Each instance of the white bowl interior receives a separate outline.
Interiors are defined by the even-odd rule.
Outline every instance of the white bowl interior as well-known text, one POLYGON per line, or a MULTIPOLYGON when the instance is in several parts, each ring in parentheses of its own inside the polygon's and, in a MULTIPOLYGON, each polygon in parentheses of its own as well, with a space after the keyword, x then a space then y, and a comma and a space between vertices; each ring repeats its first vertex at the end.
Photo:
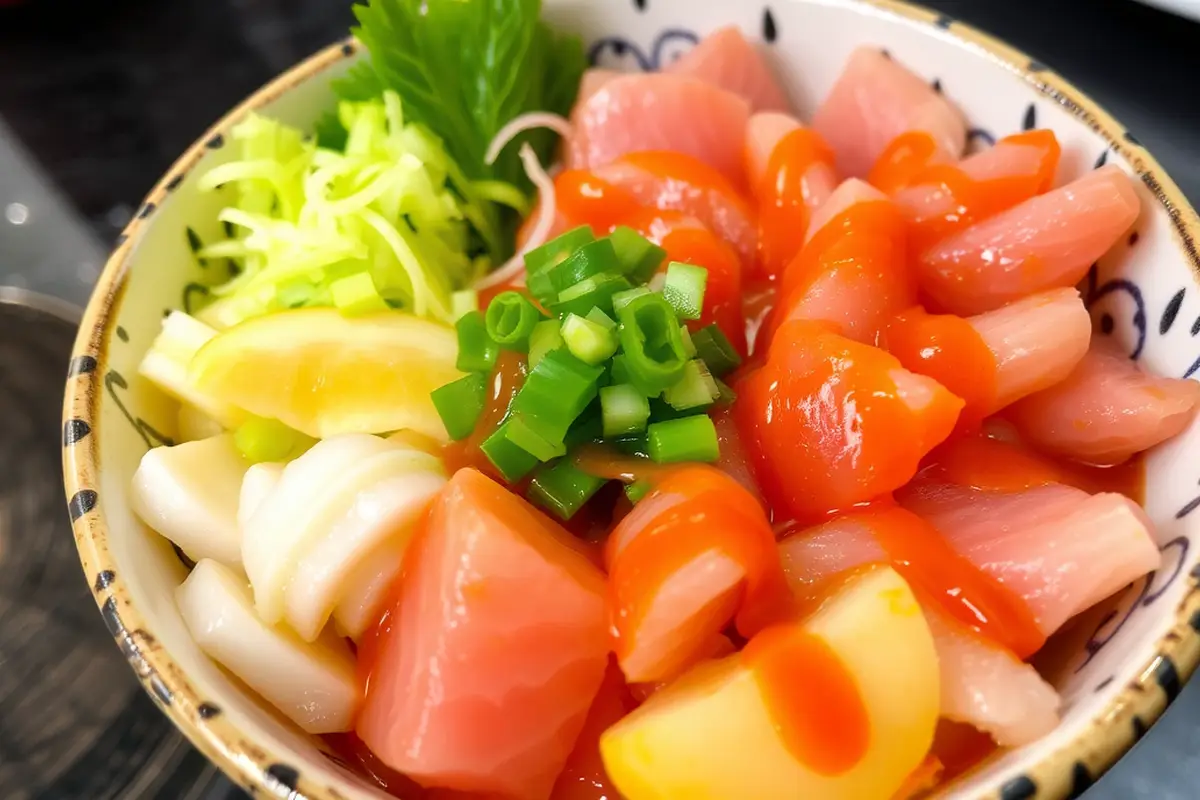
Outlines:
MULTIPOLYGON (((546 15, 556 27, 581 33, 602 65, 632 70, 652 68, 679 56, 700 36, 722 25, 736 24, 768 51, 803 117, 808 117, 833 83, 852 48, 865 43, 887 48, 896 59, 933 81, 968 114, 976 144, 1031 126, 1053 128, 1064 148, 1060 180, 1070 179, 1106 160, 1133 171, 1095 131, 1018 72, 942 27, 846 0, 780 0, 769 7, 737 0, 660 0, 595 3, 584 0, 546 0, 546 15)), ((127 260, 124 293, 117 305, 117 327, 109 343, 98 433, 103 465, 98 482, 113 563, 148 631, 174 659, 200 698, 213 702, 260 750, 353 798, 385 797, 320 755, 313 743, 263 707, 199 651, 186 632, 173 602, 173 591, 185 571, 167 543, 138 524, 127 507, 129 478, 147 447, 173 435, 174 412, 135 372, 167 309, 187 308, 190 285, 224 264, 199 264, 192 251, 196 240, 208 242, 221 235, 214 219, 224 200, 219 192, 203 195, 195 189, 197 175, 233 154, 215 141, 202 160, 155 208, 142 209, 148 220, 127 260)), ((1197 557, 1191 545, 1199 533, 1200 514, 1191 514, 1200 493, 1200 460, 1186 457, 1200 446, 1200 425, 1150 455, 1147 462, 1146 508, 1155 523, 1164 560, 1163 568, 1055 639, 1050 676, 1067 703, 1062 725, 1043 741, 1002 756, 954 787, 952 794, 972 795, 1005 783, 1051 751, 1077 738, 1154 657, 1156 642, 1168 631, 1197 557)), ((1155 373, 1179 377, 1195 371, 1200 351, 1193 338, 1200 327, 1200 297, 1195 270, 1184 253, 1166 208, 1138 181, 1145 207, 1132 241, 1120 245, 1100 262, 1085 288, 1095 321, 1155 373)), ((261 111, 306 128, 333 102, 328 82, 351 62, 348 58, 296 86, 261 111)))

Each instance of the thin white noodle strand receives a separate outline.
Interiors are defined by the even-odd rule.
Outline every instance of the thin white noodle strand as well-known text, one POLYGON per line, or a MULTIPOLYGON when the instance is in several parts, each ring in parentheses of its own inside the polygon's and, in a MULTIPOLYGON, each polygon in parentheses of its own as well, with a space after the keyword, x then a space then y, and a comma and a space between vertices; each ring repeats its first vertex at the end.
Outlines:
POLYGON ((489 145, 485 157, 485 164, 492 165, 505 146, 514 138, 525 131, 538 128, 549 128, 553 130, 565 139, 570 137, 572 130, 569 121, 562 116, 546 112, 531 112, 515 117, 498 131, 489 145))

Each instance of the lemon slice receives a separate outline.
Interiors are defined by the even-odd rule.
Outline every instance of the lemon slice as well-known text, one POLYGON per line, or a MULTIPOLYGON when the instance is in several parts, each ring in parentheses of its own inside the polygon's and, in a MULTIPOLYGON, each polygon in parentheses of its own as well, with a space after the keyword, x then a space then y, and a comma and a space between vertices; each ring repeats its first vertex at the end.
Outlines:
POLYGON ((445 442, 449 438, 430 398, 431 391, 462 376, 456 368, 457 342, 453 328, 399 311, 391 311, 347 319, 334 309, 315 308, 292 310, 248 320, 217 334, 197 351, 188 370, 194 384, 213 397, 257 415, 278 420, 312 437, 323 438, 345 433, 381 433, 409 429, 445 442))

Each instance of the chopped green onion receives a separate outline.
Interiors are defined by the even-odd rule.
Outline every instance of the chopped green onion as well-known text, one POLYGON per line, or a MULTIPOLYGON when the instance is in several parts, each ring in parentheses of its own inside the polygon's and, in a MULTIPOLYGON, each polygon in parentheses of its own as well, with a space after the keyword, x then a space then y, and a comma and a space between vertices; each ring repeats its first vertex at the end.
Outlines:
POLYGON ((451 295, 451 311, 452 315, 455 320, 472 311, 478 310, 478 294, 475 290, 469 289, 453 292, 451 295))
POLYGON ((506 436, 510 442, 524 450, 543 462, 565 455, 566 449, 561 438, 553 441, 546 438, 529 424, 526 417, 519 415, 515 415, 505 424, 506 436))
POLYGON ((241 424, 234 432, 234 443, 240 454, 250 463, 285 461, 298 456, 314 444, 315 440, 277 420, 257 417, 251 417, 241 424))
POLYGON ((633 383, 656 394, 675 383, 681 376, 688 359, 682 343, 678 321, 671 307, 661 295, 649 293, 629 301, 618 313, 620 324, 620 339, 624 352, 626 366, 633 383))
POLYGON ((592 365, 598 365, 608 360, 617 351, 618 341, 615 332, 583 317, 569 313, 561 325, 561 334, 569 351, 583 362, 592 365))
POLYGON ((489 337, 484 316, 480 311, 471 311, 459 318, 455 324, 458 340, 458 354, 456 364, 457 369, 464 372, 489 372, 495 364, 499 349, 496 343, 489 337))
POLYGON ((517 482, 538 464, 538 459, 511 441, 507 435, 511 419, 501 424, 480 446, 480 448, 509 484, 517 482))
POLYGON ((586 314, 586 319, 609 330, 615 331, 617 324, 611 317, 598 308, 594 308, 586 314))
POLYGON ((689 358, 694 358, 698 355, 690 332, 685 325, 680 327, 680 334, 683 345, 684 351, 689 358))
POLYGON ((635 288, 615 294, 612 299, 614 310, 618 312, 631 301, 639 297, 650 294, 650 290, 644 286, 637 286, 635 288))
POLYGON ((568 459, 563 459, 552 465, 542 466, 534 476, 529 488, 529 499, 550 511, 563 520, 568 520, 606 483, 605 479, 596 477, 581 471, 568 459))
POLYGON ((652 490, 653 486, 651 482, 646 480, 639 480, 624 486, 624 492, 631 503, 635 505, 639 502, 652 490))
POLYGON ((561 292, 582 281, 602 274, 616 272, 620 265, 611 242, 607 237, 582 245, 561 262, 545 271, 556 290, 561 292))
POLYGON ((717 402, 721 405, 730 405, 735 401, 737 396, 733 389, 719 379, 715 378, 714 379, 720 393, 717 402))
POLYGON ((534 368, 546 354, 564 345, 563 339, 560 330, 560 324, 558 320, 543 320, 535 325, 530 335, 529 341, 528 364, 530 369, 534 368))
POLYGON ((518 350, 527 348, 529 337, 534 327, 540 320, 541 315, 526 297, 515 291, 505 291, 496 296, 489 304, 485 317, 487 335, 503 348, 518 350))
POLYGON ((642 458, 649 458, 649 453, 647 437, 645 433, 635 436, 623 437, 612 440, 608 442, 620 452, 626 455, 642 458))
POLYGON ((563 317, 571 312, 584 317, 594 308, 598 308, 609 316, 613 311, 613 295, 631 289, 630 284, 624 277, 609 273, 602 273, 575 284, 560 292, 556 302, 550 304, 551 310, 563 317))
POLYGON ((547 441, 557 443, 564 439, 571 425, 597 395, 597 382, 604 370, 586 364, 562 349, 547 352, 530 372, 524 385, 513 400, 512 409, 514 415, 523 417, 525 422, 547 441))
POLYGON ((332 281, 329 290, 335 307, 345 316, 359 316, 389 309, 388 305, 380 294, 369 272, 364 271, 332 281))
POLYGON ((526 278, 526 288, 535 299, 545 307, 557 299, 558 293, 547 272, 528 274, 526 278))
POLYGON ((705 268, 679 262, 671 262, 667 269, 665 283, 662 290, 664 296, 676 311, 677 316, 681 319, 695 320, 700 318, 708 274, 705 268))
POLYGON ((663 400, 676 410, 686 410, 708 406, 720 396, 720 389, 701 360, 694 359, 687 362, 681 378, 674 384, 663 392, 663 400))
POLYGON ((619 225, 610 236, 612 245, 622 266, 622 270, 632 283, 637 284, 645 283, 656 272, 666 255, 666 251, 648 240, 631 228, 619 225))
POLYGON ((482 372, 470 374, 436 389, 431 394, 431 399, 451 438, 457 441, 465 438, 471 434, 486 404, 487 396, 487 376, 482 372))
POLYGON ((568 231, 525 254, 524 258, 527 274, 531 276, 545 271, 561 262, 577 249, 595 240, 594 234, 589 226, 583 225, 568 231))
POLYGON ((634 386, 627 384, 618 384, 600 389, 599 394, 602 413, 603 433, 605 437, 615 437, 645 431, 650 414, 649 402, 644 394, 634 386))
POLYGON ((711 419, 705 414, 696 414, 678 419, 654 423, 647 428, 648 447, 650 456, 656 463, 671 463, 691 461, 704 462, 713 462, 719 458, 719 445, 715 428, 711 419))
POLYGON ((738 367, 741 363, 741 358, 728 339, 716 324, 711 324, 692 334, 692 340, 696 349, 696 355, 705 362, 711 374, 717 377, 722 377, 738 367))
POLYGON ((577 418, 570 428, 564 440, 568 450, 578 445, 593 442, 597 442, 603 439, 603 432, 601 415, 599 411, 599 402, 595 401, 577 418))

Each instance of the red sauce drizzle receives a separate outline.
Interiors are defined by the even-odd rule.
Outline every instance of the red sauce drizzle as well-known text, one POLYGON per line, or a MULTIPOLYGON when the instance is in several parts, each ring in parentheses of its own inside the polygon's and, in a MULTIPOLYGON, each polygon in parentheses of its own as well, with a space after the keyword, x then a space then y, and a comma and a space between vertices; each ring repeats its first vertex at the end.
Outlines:
POLYGON ((1034 654, 1045 642, 1045 637, 1023 598, 977 568, 954 550, 937 530, 922 518, 900 508, 860 513, 857 517, 868 525, 893 566, 909 584, 939 605, 949 616, 980 635, 1009 649, 1022 659, 1034 654))
POLYGON ((976 329, 965 319, 952 315, 932 315, 917 307, 900 314, 888 325, 885 336, 886 349, 896 357, 906 369, 935 379, 966 403, 959 422, 960 427, 976 427, 996 403, 996 363, 993 353, 976 329))
POLYGON ((512 401, 524 383, 527 373, 527 359, 523 354, 501 349, 490 377, 491 390, 484 410, 471 434, 465 439, 447 444, 443 450, 443 459, 447 469, 451 474, 465 467, 472 467, 497 480, 504 480, 490 460, 480 449, 481 445, 503 422, 512 401))
POLYGON ((772 151, 765 171, 757 188, 758 205, 758 276, 767 280, 775 280, 803 245, 813 203, 812 189, 805 177, 814 165, 821 164, 832 167, 835 161, 834 152, 819 134, 808 128, 797 128, 781 138, 772 151))
POLYGON ((844 773, 858 764, 865 755, 870 743, 870 722, 866 707, 852 675, 835 651, 822 639, 794 625, 781 625, 764 630, 748 643, 741 656, 745 664, 754 671, 765 706, 784 745, 797 760, 819 774, 832 776, 844 773))

